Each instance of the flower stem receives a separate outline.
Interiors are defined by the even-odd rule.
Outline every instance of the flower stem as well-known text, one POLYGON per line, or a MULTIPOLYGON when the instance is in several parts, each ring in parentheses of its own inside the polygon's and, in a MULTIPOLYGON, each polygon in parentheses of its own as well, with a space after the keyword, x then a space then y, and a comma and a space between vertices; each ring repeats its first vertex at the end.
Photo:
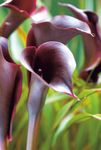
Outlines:
POLYGON ((37 150, 37 141, 39 128, 40 122, 41 113, 46 97, 48 89, 47 85, 44 84, 46 83, 44 83, 36 77, 33 74, 31 77, 29 91, 28 105, 29 119, 28 131, 27 146, 26 150, 37 150))
POLYGON ((40 115, 41 117, 40 113, 36 118, 36 116, 32 116, 34 117, 29 119, 28 133, 28 137, 26 138, 28 138, 27 143, 27 150, 37 150, 37 142, 39 129, 40 123, 40 115))
POLYGON ((7 150, 7 140, 3 139, 5 140, 0 140, 0 150, 7 150))

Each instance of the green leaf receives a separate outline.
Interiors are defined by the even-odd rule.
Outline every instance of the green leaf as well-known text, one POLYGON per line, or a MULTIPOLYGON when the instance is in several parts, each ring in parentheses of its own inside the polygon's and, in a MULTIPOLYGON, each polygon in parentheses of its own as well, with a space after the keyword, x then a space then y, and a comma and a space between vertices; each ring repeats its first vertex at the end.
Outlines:
POLYGON ((65 107, 64 105, 58 113, 55 120, 56 120, 56 121, 53 128, 56 128, 64 117, 68 112, 71 107, 72 107, 75 102, 74 100, 71 101, 66 103, 68 104, 65 104, 65 107))
POLYGON ((95 114, 90 116, 94 118, 94 119, 101 120, 101 114, 95 114))
POLYGON ((84 119, 89 119, 91 117, 88 113, 84 113, 75 115, 76 114, 70 113, 72 114, 68 114, 67 117, 64 118, 57 129, 54 134, 53 141, 53 146, 55 144, 58 137, 67 129, 73 124, 84 119))

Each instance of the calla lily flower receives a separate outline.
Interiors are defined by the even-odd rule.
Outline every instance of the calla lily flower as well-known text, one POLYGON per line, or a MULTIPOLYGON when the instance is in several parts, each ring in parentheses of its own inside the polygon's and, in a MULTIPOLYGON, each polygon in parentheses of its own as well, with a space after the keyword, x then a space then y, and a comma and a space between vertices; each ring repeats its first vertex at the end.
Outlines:
POLYGON ((20 67, 13 62, 8 52, 8 43, 6 38, 0 37, 0 150, 5 150, 7 147, 7 141, 10 140, 11 140, 12 134, 12 123, 16 107, 16 105, 18 101, 21 94, 21 90, 22 88, 21 84, 22 80, 21 74, 20 67))
POLYGON ((28 139, 27 142, 27 150, 31 150, 35 149, 35 140, 36 131, 35 129, 37 125, 37 119, 40 113, 42 107, 44 103, 48 88, 49 87, 50 87, 59 92, 63 92, 75 98, 77 98, 74 94, 72 90, 72 86, 71 77, 75 67, 75 61, 71 53, 65 45, 70 39, 79 34, 87 34, 91 37, 91 34, 89 26, 85 23, 74 18, 75 17, 63 16, 56 16, 50 21, 44 21, 37 23, 33 23, 32 26, 31 30, 29 32, 27 39, 27 47, 24 51, 21 58, 21 63, 28 69, 31 74, 30 87, 28 103, 29 117, 28 139))
POLYGON ((76 18, 80 19, 82 21, 86 22, 89 26, 91 30, 91 31, 94 35, 94 37, 89 36, 86 34, 87 35, 83 35, 84 46, 85 50, 85 61, 84 65, 83 70, 80 75, 83 79, 87 79, 89 76, 89 80, 96 82, 98 78, 98 73, 101 72, 101 31, 99 27, 98 21, 98 17, 97 14, 89 10, 83 10, 79 9, 74 6, 70 4, 59 4, 67 8, 74 14, 76 18))
POLYGON ((54 17, 51 21, 45 21, 38 23, 33 23, 32 26, 31 30, 29 32, 27 40, 27 46, 38 46, 43 43, 49 41, 56 41, 61 42, 65 44, 75 36, 81 34, 88 34, 86 35, 91 36, 91 32, 89 26, 85 23, 79 20, 74 18, 74 17, 67 16, 65 15, 60 15, 62 16, 58 16, 54 17))
POLYGON ((72 54, 68 48, 63 44, 59 42, 54 41, 50 41, 40 45, 36 50, 35 47, 27 47, 23 52, 21 58, 21 62, 25 67, 29 71, 46 85, 50 87, 59 92, 63 92, 69 94, 73 94, 72 89, 71 81, 71 77, 76 65, 75 62, 74 58, 72 54))
POLYGON ((29 119, 28 137, 27 146, 27 150, 31 150, 35 149, 35 142, 32 140, 35 138, 36 134, 36 125, 37 119, 42 109, 42 107, 44 104, 45 98, 49 87, 59 92, 67 93, 69 95, 75 98, 77 98, 74 94, 72 88, 72 82, 71 80, 73 71, 74 71, 76 64, 73 56, 70 50, 63 44, 59 42, 54 41, 50 41, 42 44, 36 48, 32 46, 27 47, 23 52, 21 56, 21 63, 30 73, 30 82, 28 103, 29 119))
POLYGON ((10 12, 2 25, 0 29, 0 35, 4 36, 4 37, 8 38, 11 33, 26 19, 32 14, 36 7, 36 0, 29 0, 31 1, 27 0, 23 1, 24 0, 7 0, 7 1, 0 5, 0 7, 5 7, 10 9, 10 12))

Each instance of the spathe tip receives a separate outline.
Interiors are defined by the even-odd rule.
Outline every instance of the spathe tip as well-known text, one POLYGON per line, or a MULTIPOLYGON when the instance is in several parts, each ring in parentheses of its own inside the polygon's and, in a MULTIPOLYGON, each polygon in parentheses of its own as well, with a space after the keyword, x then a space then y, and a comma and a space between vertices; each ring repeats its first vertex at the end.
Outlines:
POLYGON ((93 33, 90 34, 92 35, 90 36, 95 37, 95 34, 93 33))
POLYGON ((68 95, 72 97, 78 101, 80 102, 80 99, 73 93, 69 94, 68 95))

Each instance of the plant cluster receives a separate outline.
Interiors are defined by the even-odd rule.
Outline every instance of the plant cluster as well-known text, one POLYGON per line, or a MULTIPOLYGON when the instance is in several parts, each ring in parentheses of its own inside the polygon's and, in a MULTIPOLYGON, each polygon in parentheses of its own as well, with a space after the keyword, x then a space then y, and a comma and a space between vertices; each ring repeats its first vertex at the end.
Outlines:
MULTIPOLYGON (((0 5, 0 8, 6 8, 10 10, 0 27, 0 150, 6 150, 8 143, 12 138, 12 125, 15 114, 16 106, 20 101, 22 93, 23 93, 22 89, 23 81, 22 66, 27 70, 28 88, 27 105, 29 117, 28 130, 27 143, 26 150, 37 150, 37 139, 39 127, 39 123, 41 116, 42 109, 44 105, 48 90, 50 88, 58 92, 64 93, 76 100, 70 101, 65 109, 66 112, 74 103, 79 105, 80 98, 79 100, 78 95, 73 93, 73 87, 77 86, 72 83, 72 75, 76 67, 76 62, 74 57, 67 45, 70 40, 77 35, 81 35, 83 40, 85 56, 85 59, 83 67, 80 72, 78 81, 81 78, 87 82, 97 83, 99 78, 99 74, 101 70, 101 52, 100 48, 101 42, 101 38, 100 31, 98 23, 98 16, 94 12, 86 10, 81 10, 70 4, 65 4, 59 3, 60 7, 67 8, 73 13, 75 17, 67 15, 58 15, 51 18, 43 17, 45 11, 47 13, 49 12, 45 6, 41 6, 40 8, 36 8, 36 0, 8 0, 0 5), (25 48, 23 49, 19 59, 19 65, 14 61, 10 53, 10 49, 8 45, 8 41, 10 38, 12 33, 19 28, 22 23, 29 18, 31 19, 31 27, 29 31, 24 40, 25 44, 25 48), (34 18, 37 16, 38 20, 34 18)), ((100 120, 100 115, 95 115, 85 113, 83 117, 92 117, 100 120)), ((93 89, 93 92, 101 90, 99 89, 93 89)), ((72 115, 67 117, 74 117, 72 115)), ((64 117, 64 113, 63 115, 60 117, 64 117)))

